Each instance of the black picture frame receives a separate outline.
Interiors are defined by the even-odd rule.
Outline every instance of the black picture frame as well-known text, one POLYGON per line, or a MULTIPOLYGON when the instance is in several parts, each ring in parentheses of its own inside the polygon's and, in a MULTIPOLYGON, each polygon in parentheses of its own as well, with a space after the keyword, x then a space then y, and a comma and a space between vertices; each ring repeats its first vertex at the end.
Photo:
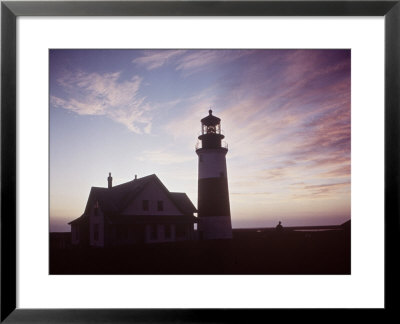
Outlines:
MULTIPOLYGON (((400 0, 390 1, 320 1, 127 1, 123 2, 101 1, 80 2, 72 1, 2 1, 1 6, 1 322, 10 323, 96 323, 125 323, 172 322, 176 323, 223 322, 235 322, 248 323, 271 320, 266 318, 283 310, 258 309, 95 309, 16 309, 16 187, 16 138, 17 134, 16 119, 16 17, 21 16, 384 16, 385 22, 385 265, 385 309, 365 310, 343 310, 349 315, 366 317, 370 320, 385 320, 381 317, 393 316, 396 311, 400 269, 398 260, 400 243, 399 238, 400 227, 399 162, 400 151, 399 142, 400 114, 400 0)), ((343 313, 336 310, 297 310, 292 311, 297 320, 320 321, 322 316, 328 316, 334 320, 343 320, 343 313)))

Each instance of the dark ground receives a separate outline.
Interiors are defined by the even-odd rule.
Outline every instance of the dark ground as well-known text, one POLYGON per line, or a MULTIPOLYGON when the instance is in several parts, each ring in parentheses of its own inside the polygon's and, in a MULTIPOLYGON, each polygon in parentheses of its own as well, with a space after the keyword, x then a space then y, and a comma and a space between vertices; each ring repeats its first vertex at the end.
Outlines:
POLYGON ((281 234, 273 229, 233 229, 234 236, 232 240, 194 241, 152 244, 132 246, 128 248, 86 249, 75 248, 71 249, 50 248, 50 274, 350 274, 350 228, 337 226, 328 231, 295 231, 295 228, 286 228, 281 234))

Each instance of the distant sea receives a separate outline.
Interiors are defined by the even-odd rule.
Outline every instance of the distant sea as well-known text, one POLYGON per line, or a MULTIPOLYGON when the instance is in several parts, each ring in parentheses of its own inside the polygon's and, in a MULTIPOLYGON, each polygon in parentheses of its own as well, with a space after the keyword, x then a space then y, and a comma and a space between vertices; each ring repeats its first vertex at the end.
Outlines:
POLYGON ((293 231, 300 232, 315 232, 332 231, 340 231, 343 229, 339 229, 339 228, 337 229, 296 229, 293 231))

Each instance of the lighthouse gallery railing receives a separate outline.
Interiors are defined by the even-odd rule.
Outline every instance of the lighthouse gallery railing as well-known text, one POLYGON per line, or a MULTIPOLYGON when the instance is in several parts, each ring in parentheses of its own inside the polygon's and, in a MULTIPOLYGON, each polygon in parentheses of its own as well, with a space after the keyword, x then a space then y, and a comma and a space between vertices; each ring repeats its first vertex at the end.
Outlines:
MULTIPOLYGON (((202 147, 202 142, 199 140, 198 140, 195 146, 195 150, 201 149, 202 147)), ((226 141, 222 141, 221 145, 221 149, 222 148, 228 149, 228 143, 226 141)))

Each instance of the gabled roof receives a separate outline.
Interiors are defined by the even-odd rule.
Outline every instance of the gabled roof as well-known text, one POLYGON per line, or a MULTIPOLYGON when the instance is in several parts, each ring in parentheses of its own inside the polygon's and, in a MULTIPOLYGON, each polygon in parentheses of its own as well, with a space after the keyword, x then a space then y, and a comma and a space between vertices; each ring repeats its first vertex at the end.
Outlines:
POLYGON ((197 210, 185 193, 170 193, 155 174, 153 174, 148 176, 140 178, 109 188, 92 187, 89 195, 84 214, 89 214, 90 210, 95 203, 98 202, 99 206, 105 215, 117 215, 123 211, 147 185, 151 182, 153 182, 160 186, 178 209, 185 215, 192 215, 197 210))
POLYGON ((81 216, 75 219, 68 223, 68 225, 73 224, 79 222, 80 222, 85 219, 85 214, 82 214, 81 216))
POLYGON ((110 188, 92 187, 90 192, 88 201, 84 212, 86 215, 97 200, 99 204, 102 211, 107 214, 119 213, 126 207, 129 202, 133 200, 136 195, 151 181, 156 179, 159 181, 155 174, 141 178, 135 179, 131 181, 110 188))
POLYGON ((191 201, 185 193, 171 192, 170 195, 175 204, 181 207, 181 209, 184 213, 185 214, 192 214, 196 212, 197 212, 197 210, 191 201))

